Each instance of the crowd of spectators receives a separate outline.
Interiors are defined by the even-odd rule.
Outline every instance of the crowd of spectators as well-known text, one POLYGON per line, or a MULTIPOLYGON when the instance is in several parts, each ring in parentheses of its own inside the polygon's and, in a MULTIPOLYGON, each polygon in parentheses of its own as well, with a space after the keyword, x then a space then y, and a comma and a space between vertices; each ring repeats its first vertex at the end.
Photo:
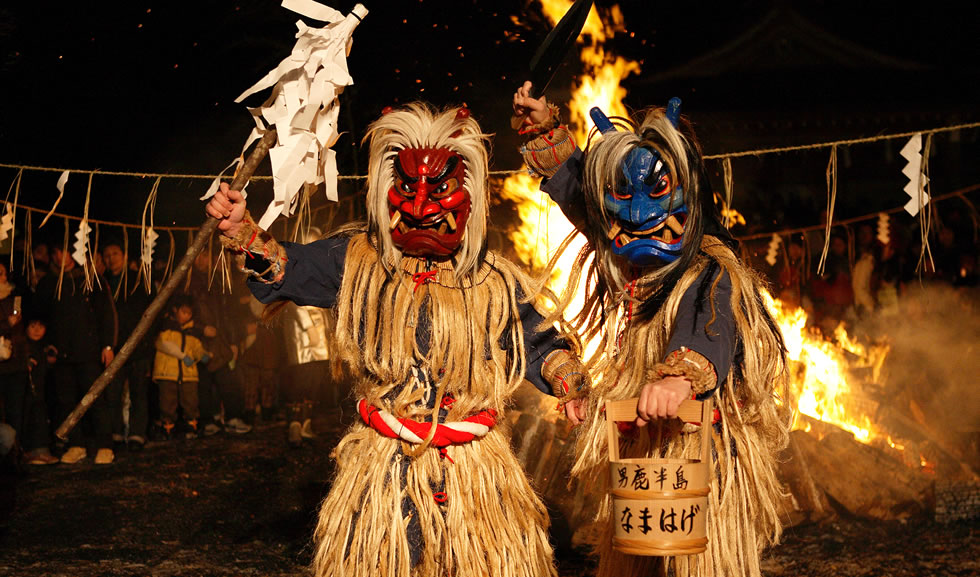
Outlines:
POLYGON ((976 225, 955 212, 927 234, 928 244, 924 250, 919 226, 904 229, 893 226, 888 229, 888 243, 879 240, 876 220, 832 228, 822 271, 819 266, 824 246, 823 231, 794 235, 786 242, 775 265, 768 268, 776 297, 787 305, 804 308, 809 324, 829 336, 843 322, 845 327, 871 320, 881 321, 902 313, 901 303, 910 303, 905 297, 912 291, 931 286, 952 287, 965 301, 975 302, 980 281, 976 264, 980 253, 976 225))
POLYGON ((223 283, 208 253, 202 253, 154 323, 65 440, 54 434, 125 344, 160 289, 166 266, 160 262, 147 278, 136 259, 126 257, 124 243, 105 239, 86 265, 81 265, 60 245, 36 242, 26 260, 22 252, 0 258, 0 434, 14 444, 10 452, 23 465, 67 465, 89 461, 106 466, 126 454, 140 451, 149 443, 184 442, 215 434, 250 435, 256 423, 286 422, 289 443, 296 446, 315 436, 312 425, 313 407, 340 402, 342 379, 325 346, 329 319, 323 311, 290 307, 263 323, 263 307, 251 296, 238 272, 229 283, 223 283), (28 265, 11 267, 11 262, 28 265))
MULTIPOLYGON (((64 441, 53 435, 128 339, 161 286, 166 266, 159 262, 149 279, 140 272, 139 260, 127 259, 122 242, 103 241, 88 267, 80 265, 58 244, 34 243, 30 257, 0 258, 0 433, 0 440, 14 439, 26 464, 75 464, 91 458, 97 464, 109 464, 122 454, 139 451, 151 442, 191 441, 201 436, 250 433, 257 422, 285 422, 289 444, 298 446, 311 437, 314 406, 336 406, 345 394, 343 372, 329 354, 330 315, 319 309, 286 304, 272 318, 250 294, 238 272, 228 284, 222 282, 209 254, 202 253, 149 332, 136 345, 125 364, 64 441), (10 262, 29 264, 10 269, 10 262)), ((788 237, 773 267, 752 259, 755 266, 769 274, 774 295, 789 307, 800 306, 807 312, 808 324, 831 336, 841 323, 848 329, 864 320, 885 321, 901 313, 911 290, 935 284, 953 288, 975 307, 979 280, 977 229, 972 221, 954 212, 930 231, 925 252, 918 228, 891 228, 888 243, 879 240, 874 221, 832 227, 822 270, 819 265, 825 243, 822 231, 788 237)))

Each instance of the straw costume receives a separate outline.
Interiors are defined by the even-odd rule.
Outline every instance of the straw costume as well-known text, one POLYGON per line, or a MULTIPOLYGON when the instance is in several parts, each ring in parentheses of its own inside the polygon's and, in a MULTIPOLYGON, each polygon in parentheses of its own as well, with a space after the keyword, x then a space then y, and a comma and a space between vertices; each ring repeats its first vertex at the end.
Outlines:
POLYGON ((584 383, 577 358, 554 328, 541 329, 543 317, 528 300, 538 289, 518 267, 486 248, 488 139, 466 108, 437 111, 419 102, 386 113, 369 128, 368 223, 346 226, 332 236, 306 245, 279 243, 246 218, 239 232, 225 244, 238 253, 243 270, 254 271, 249 286, 262 303, 288 299, 300 304, 336 309, 335 345, 358 379, 354 386, 360 418, 336 447, 337 472, 321 508, 316 535, 315 574, 319 576, 488 575, 506 577, 536 577, 556 575, 547 534, 548 516, 512 452, 501 422, 510 396, 525 378, 544 392, 561 396, 584 383))
MULTIPOLYGON (((597 108, 591 114, 602 137, 584 153, 567 145, 554 109, 549 110, 552 117, 522 150, 529 167, 547 178, 542 186, 589 241, 581 253, 567 286, 576 287, 582 274, 588 274, 594 286, 574 324, 584 339, 601 338, 602 346, 588 365, 593 374, 602 376, 592 391, 573 473, 595 485, 602 502, 599 515, 605 534, 600 538, 598 576, 665 574, 672 563, 675 576, 760 576, 759 552, 779 539, 780 529, 777 507, 781 491, 776 475, 775 454, 787 441, 787 423, 778 410, 773 393, 784 392, 788 377, 781 335, 762 302, 762 280, 735 256, 736 242, 719 223, 699 147, 688 122, 679 115, 680 101, 674 98, 667 108, 647 111, 637 129, 631 123, 621 131, 597 108), (613 523, 608 471, 609 450, 604 416, 599 409, 607 401, 639 397, 642 388, 672 375, 685 378, 695 399, 713 398, 716 409, 710 446, 715 467, 709 497, 707 550, 702 554, 668 558, 626 555, 612 549, 613 523)), ((678 419, 655 419, 645 428, 619 422, 621 457, 698 458, 701 426, 681 423, 678 419)), ((562 297, 565 306, 571 294, 562 297)))

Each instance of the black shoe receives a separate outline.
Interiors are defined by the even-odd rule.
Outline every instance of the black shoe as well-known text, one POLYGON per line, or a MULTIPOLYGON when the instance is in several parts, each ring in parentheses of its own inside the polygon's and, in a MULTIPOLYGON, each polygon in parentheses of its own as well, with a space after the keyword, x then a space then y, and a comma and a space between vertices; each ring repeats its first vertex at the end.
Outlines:
POLYGON ((162 424, 155 423, 150 426, 148 433, 148 437, 150 441, 157 442, 161 442, 169 439, 166 431, 162 424))
POLYGON ((128 450, 131 452, 137 452, 142 451, 144 447, 144 443, 134 440, 129 440, 127 444, 128 450))
POLYGON ((271 407, 263 407, 261 413, 261 417, 263 422, 269 423, 273 423, 278 421, 275 409, 271 407))

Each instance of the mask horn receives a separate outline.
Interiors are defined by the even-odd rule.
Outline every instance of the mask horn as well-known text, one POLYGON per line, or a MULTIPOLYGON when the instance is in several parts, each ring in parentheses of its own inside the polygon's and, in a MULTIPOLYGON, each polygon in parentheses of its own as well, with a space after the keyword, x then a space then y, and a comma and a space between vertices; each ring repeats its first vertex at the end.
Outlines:
MULTIPOLYGON (((454 124, 461 124, 467 120, 471 116, 471 112, 469 108, 464 106, 458 109, 455 115, 454 120, 454 124)), ((462 134, 462 128, 459 128, 452 133, 451 137, 456 138, 462 134)))
POLYGON ((674 128, 677 128, 680 114, 681 99, 677 97, 672 97, 669 101, 666 108, 666 116, 674 128))
POLYGON ((595 125, 601 133, 615 132, 616 128, 613 124, 600 108, 594 106, 590 111, 590 115, 595 125))

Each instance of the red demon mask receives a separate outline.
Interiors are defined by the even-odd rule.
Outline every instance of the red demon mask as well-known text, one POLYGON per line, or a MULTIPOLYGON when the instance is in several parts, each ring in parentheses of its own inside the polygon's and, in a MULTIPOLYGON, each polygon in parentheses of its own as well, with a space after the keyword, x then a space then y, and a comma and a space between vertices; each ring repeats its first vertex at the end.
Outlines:
POLYGON ((470 193, 464 186, 465 169, 462 157, 446 148, 409 148, 400 151, 394 161, 395 175, 394 183, 388 192, 389 209, 392 226, 391 234, 394 245, 407 255, 430 257, 445 257, 454 253, 461 243, 471 206, 470 193))

